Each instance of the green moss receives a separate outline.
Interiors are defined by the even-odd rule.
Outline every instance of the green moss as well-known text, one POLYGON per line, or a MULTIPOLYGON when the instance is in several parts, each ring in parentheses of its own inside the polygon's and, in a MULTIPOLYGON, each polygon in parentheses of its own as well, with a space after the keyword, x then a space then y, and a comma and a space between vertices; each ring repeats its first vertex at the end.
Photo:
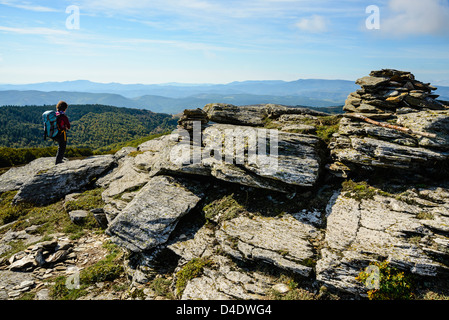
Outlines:
POLYGON ((215 220, 218 216, 219 221, 224 221, 232 219, 238 217, 241 213, 245 212, 244 207, 237 202, 234 197, 234 193, 223 197, 212 202, 204 207, 203 206, 203 211, 205 218, 211 220, 215 220))
POLYGON ((14 197, 17 193, 17 191, 8 191, 10 192, 5 192, 0 195, 0 225, 9 223, 17 220, 21 217, 27 215, 30 209, 30 205, 23 204, 12 206, 11 203, 14 197))
POLYGON ((316 296, 312 293, 302 288, 299 288, 299 285, 297 281, 291 277, 286 275, 281 275, 279 278, 279 282, 288 285, 289 291, 285 293, 281 293, 275 290, 271 289, 267 292, 267 298, 271 300, 317 300, 316 296))
POLYGON ((68 212, 76 210, 84 210, 89 211, 89 210, 103 207, 105 204, 102 199, 102 195, 101 195, 104 190, 103 188, 99 188, 95 189, 89 190, 77 196, 75 200, 67 201, 65 204, 66 211, 68 212))
POLYGON ((171 286, 172 280, 161 277, 158 277, 151 281, 149 285, 152 290, 154 291, 157 296, 162 296, 168 299, 173 299, 175 298, 170 288, 171 286))
POLYGON ((329 143, 331 139, 333 134, 338 132, 339 130, 341 116, 327 116, 325 117, 319 117, 317 121, 318 121, 318 124, 316 124, 316 128, 317 136, 319 137, 327 144, 329 143))
POLYGON ((83 286, 78 289, 69 289, 66 284, 67 278, 63 276, 60 276, 55 279, 55 284, 51 287, 50 291, 50 295, 52 299, 57 300, 75 300, 87 294, 87 291, 85 290, 85 286, 83 286))
POLYGON ((177 277, 176 286, 176 295, 181 296, 189 281, 194 278, 201 276, 203 272, 204 267, 213 265, 210 260, 201 258, 195 258, 186 263, 181 270, 177 272, 176 277, 177 277))
POLYGON ((100 261, 95 264, 82 271, 80 276, 80 280, 82 283, 89 284, 106 281, 112 281, 120 277, 123 271, 123 266, 119 265, 112 261, 100 261))
POLYGON ((296 288, 296 289, 291 290, 286 293, 280 293, 274 290, 270 290, 268 293, 268 299, 275 300, 317 300, 316 296, 312 293, 304 289, 300 288, 296 288))
POLYGON ((347 180, 342 183, 342 191, 345 197, 352 198, 358 201, 366 200, 369 199, 373 199, 376 194, 378 193, 376 189, 368 185, 368 183, 364 181, 359 182, 355 182, 351 180, 347 180))
POLYGON ((136 157, 137 155, 145 153, 142 151, 134 151, 132 152, 131 152, 127 155, 131 157, 136 157))
POLYGON ((428 212, 422 211, 418 213, 416 217, 417 217, 417 219, 429 220, 433 220, 434 219, 434 215, 430 212, 428 212))
POLYGON ((14 254, 24 250, 29 246, 29 244, 27 245, 21 240, 15 240, 17 241, 12 241, 7 244, 11 247, 7 252, 4 252, 1 256, 0 254, 0 258, 4 258, 8 259, 14 254))

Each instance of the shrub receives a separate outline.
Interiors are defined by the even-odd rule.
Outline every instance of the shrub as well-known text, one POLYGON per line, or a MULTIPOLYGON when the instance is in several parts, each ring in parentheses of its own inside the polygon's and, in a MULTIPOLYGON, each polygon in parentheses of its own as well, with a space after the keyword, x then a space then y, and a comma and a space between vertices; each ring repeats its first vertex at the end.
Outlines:
POLYGON ((385 262, 376 262, 370 265, 375 267, 368 268, 361 272, 355 279, 365 284, 369 289, 367 293, 370 300, 408 300, 413 297, 412 286, 413 288, 412 278, 404 273, 395 268, 390 266, 388 262, 384 261, 385 262))
POLYGON ((99 262, 89 267, 81 272, 80 279, 81 283, 86 284, 90 284, 98 282, 108 281, 112 281, 120 277, 123 271, 123 267, 113 262, 105 261, 99 261, 99 262))

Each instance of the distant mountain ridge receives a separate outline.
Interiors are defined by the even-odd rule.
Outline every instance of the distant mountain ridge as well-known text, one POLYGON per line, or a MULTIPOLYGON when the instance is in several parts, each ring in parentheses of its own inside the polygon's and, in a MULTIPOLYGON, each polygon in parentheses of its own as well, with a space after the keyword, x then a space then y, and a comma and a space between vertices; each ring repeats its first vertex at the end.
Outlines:
MULTIPOLYGON (((354 81, 342 80, 300 79, 293 81, 270 80, 233 82, 226 84, 184 84, 180 83, 158 84, 138 84, 98 83, 84 80, 16 85, 6 84, 0 85, 0 105, 54 105, 60 100, 65 100, 72 104, 101 104, 125 107, 147 109, 154 112, 176 114, 187 108, 202 108, 205 104, 218 102, 239 105, 272 103, 313 107, 325 107, 342 105, 349 93, 358 89, 354 81)), ((440 87, 436 90, 443 100, 449 100, 449 87, 440 87)))
POLYGON ((301 79, 296 81, 268 80, 263 80, 237 81, 226 84, 185 84, 179 83, 157 84, 132 84, 110 83, 99 83, 86 80, 82 80, 58 82, 47 82, 31 84, 0 84, 0 90, 16 90, 25 91, 32 90, 48 92, 57 91, 118 94, 128 98, 135 98, 146 95, 151 95, 162 96, 172 98, 181 98, 203 94, 242 94, 282 96, 287 95, 297 95, 311 97, 310 95, 303 95, 314 91, 331 92, 339 92, 356 89, 355 81, 339 80, 301 79))

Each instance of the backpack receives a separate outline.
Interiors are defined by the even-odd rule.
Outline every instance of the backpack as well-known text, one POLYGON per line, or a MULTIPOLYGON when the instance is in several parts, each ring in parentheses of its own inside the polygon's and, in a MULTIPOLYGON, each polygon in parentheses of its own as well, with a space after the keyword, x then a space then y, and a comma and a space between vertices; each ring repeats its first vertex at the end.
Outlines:
POLYGON ((52 110, 48 111, 47 111, 42 114, 44 126, 44 141, 48 137, 53 139, 58 135, 59 131, 57 123, 58 115, 57 117, 56 111, 52 110))

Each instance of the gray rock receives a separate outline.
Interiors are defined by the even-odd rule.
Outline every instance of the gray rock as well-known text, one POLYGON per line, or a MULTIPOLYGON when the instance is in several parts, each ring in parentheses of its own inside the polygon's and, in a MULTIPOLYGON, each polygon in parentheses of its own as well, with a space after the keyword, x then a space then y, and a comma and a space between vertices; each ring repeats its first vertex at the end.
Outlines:
POLYGON ((260 260, 280 268, 292 271, 306 277, 310 276, 312 271, 312 265, 315 258, 311 241, 318 239, 321 235, 319 231, 312 225, 298 221, 289 214, 282 218, 269 218, 253 217, 252 219, 245 217, 239 217, 228 221, 224 221, 219 231, 217 231, 217 238, 225 252, 238 259, 255 261, 260 260))
POLYGON ((10 169, 5 173, 0 176, 0 193, 8 191, 17 190, 25 183, 31 179, 40 172, 44 172, 54 166, 55 158, 47 158, 39 158, 35 160, 24 166, 18 167, 14 167, 10 169))
POLYGON ((113 155, 104 155, 91 157, 81 160, 77 160, 69 161, 59 165, 50 168, 39 174, 35 175, 24 183, 20 188, 13 200, 14 204, 25 202, 33 203, 37 205, 47 205, 62 198, 66 195, 81 189, 86 186, 99 176, 104 173, 115 163, 115 159, 113 155))
POLYGON ((164 176, 156 176, 151 179, 138 193, 135 197, 112 222, 106 230, 106 233, 111 236, 112 241, 132 251, 136 252, 147 251, 165 243, 181 217, 191 211, 201 199, 203 186, 190 182, 186 182, 172 177, 164 176))
POLYGON ((41 289, 36 293, 35 300, 51 300, 50 294, 50 290, 48 289, 41 289))
MULTIPOLYGON (((363 199, 359 201, 342 194, 330 205, 327 220, 325 243, 321 252, 321 257, 316 265, 317 280, 337 289, 355 294, 362 294, 366 292, 366 287, 355 279, 360 272, 372 261, 381 260, 387 260, 393 266, 422 277, 436 277, 449 274, 449 267, 440 261, 447 261, 449 254, 445 245, 449 239, 436 229, 446 229, 449 217, 441 212, 447 212, 447 203, 441 204, 429 201, 425 198, 426 207, 412 204, 425 200, 409 191, 407 198, 382 196, 377 195, 372 199, 363 199), (442 243, 438 247, 435 243, 442 243)), ((438 198, 447 196, 447 190, 426 190, 424 194, 428 194, 438 198)))
POLYGON ((381 77, 367 76, 356 80, 356 84, 357 84, 363 87, 361 88, 372 89, 384 85, 388 83, 390 79, 386 77, 381 77))
POLYGON ((227 181, 238 183, 240 175, 241 184, 281 191, 286 191, 279 184, 279 182, 289 185, 300 186, 313 186, 319 177, 321 164, 321 156, 320 152, 321 142, 316 136, 282 132, 277 132, 278 145, 275 151, 277 155, 270 154, 270 146, 260 153, 260 149, 252 150, 253 154, 242 159, 237 157, 239 148, 235 145, 232 158, 232 163, 226 159, 226 148, 224 152, 219 146, 225 146, 229 137, 228 132, 232 132, 235 140, 248 145, 245 149, 250 150, 250 139, 258 139, 265 136, 270 143, 274 144, 270 131, 263 129, 251 128, 243 126, 235 126, 223 124, 217 124, 204 129, 203 137, 206 153, 210 150, 214 150, 214 158, 205 159, 202 163, 208 163, 212 168, 211 174, 220 179, 227 181), (264 181, 266 186, 262 186, 260 182, 251 183, 252 177, 248 172, 255 174, 259 179, 264 181), (225 168, 236 174, 227 175, 222 174, 225 168), (216 152, 221 153, 220 157, 215 154, 216 152))
POLYGON ((34 269, 37 265, 36 261, 35 261, 34 257, 30 256, 26 256, 21 259, 13 262, 8 266, 8 269, 12 271, 26 271, 34 269))
POLYGON ((231 124, 238 125, 263 127, 267 118, 276 119, 283 115, 294 115, 292 114, 303 115, 324 116, 329 114, 316 111, 312 109, 279 105, 274 104, 258 105, 237 106, 229 104, 216 103, 206 105, 203 109, 207 114, 210 121, 225 124, 231 124))
POLYGON ((237 106, 226 104, 217 103, 215 104, 209 104, 205 106, 203 110, 207 113, 209 120, 215 122, 222 123, 239 125, 256 126, 263 126, 264 120, 267 116, 267 111, 262 105, 250 106, 237 106))
POLYGON ((135 165, 135 157, 124 157, 117 168, 116 168, 110 173, 104 177, 99 185, 102 187, 107 187, 102 195, 104 199, 108 197, 111 198, 124 192, 128 190, 136 188, 143 185, 150 180, 151 177, 148 173, 148 171, 142 171, 138 169, 135 165))
POLYGON ((408 113, 398 115, 397 123, 402 126, 409 128, 413 128, 418 131, 419 131, 437 134, 435 138, 421 137, 416 138, 420 147, 433 148, 441 150, 449 150, 449 110, 436 110, 431 112, 427 111, 408 113))
POLYGON ((162 140, 156 142, 162 147, 158 153, 149 150, 136 157, 138 167, 145 167, 150 171, 150 175, 171 174, 176 174, 204 176, 211 176, 221 180, 238 184, 288 193, 291 193, 295 186, 314 186, 321 172, 322 142, 317 136, 275 131, 276 136, 266 129, 225 124, 213 124, 205 128, 202 133, 202 146, 193 146, 190 142, 184 143, 184 137, 179 133, 174 132, 162 140), (259 139, 259 137, 266 137, 264 141, 268 141, 266 150, 253 148, 253 154, 245 154, 249 151, 248 139, 259 139), (236 144, 231 145, 230 153, 226 154, 226 146, 229 141, 241 143, 240 147, 236 144), (199 160, 195 162, 192 158, 192 150, 199 155, 199 160), (270 143, 274 144, 274 138, 277 138, 278 143, 277 147, 270 148, 270 143), (269 152, 277 152, 277 155, 269 152), (143 164, 146 159, 147 164, 143 164))
POLYGON ((98 209, 93 209, 89 211, 92 212, 92 213, 99 226, 104 229, 107 228, 108 223, 107 216, 102 207, 98 209))
POLYGON ((239 268, 227 257, 219 255, 214 255, 209 258, 213 262, 214 268, 205 267, 201 275, 188 281, 187 285, 181 297, 182 300, 232 300, 236 299, 241 300, 246 300, 263 299, 266 293, 274 283, 270 277, 258 272, 247 272, 239 268))
MULTIPOLYGON (((12 288, 21 287, 21 284, 30 284, 35 281, 31 273, 11 271, 9 270, 0 270, 0 299, 5 300, 12 297, 8 294, 15 291, 19 296, 22 292, 12 288)), ((24 288, 31 288, 31 284, 30 286, 24 288)))
POLYGON ((406 169, 416 172, 428 166, 431 161, 441 162, 447 159, 448 154, 444 152, 434 151, 425 148, 411 147, 372 138, 368 138, 350 137, 351 148, 336 149, 332 150, 333 157, 346 164, 352 163, 361 166, 384 168, 406 169))
POLYGON ((84 210, 75 210, 68 213, 70 218, 73 223, 78 224, 82 224, 88 216, 89 214, 89 212, 84 210))

